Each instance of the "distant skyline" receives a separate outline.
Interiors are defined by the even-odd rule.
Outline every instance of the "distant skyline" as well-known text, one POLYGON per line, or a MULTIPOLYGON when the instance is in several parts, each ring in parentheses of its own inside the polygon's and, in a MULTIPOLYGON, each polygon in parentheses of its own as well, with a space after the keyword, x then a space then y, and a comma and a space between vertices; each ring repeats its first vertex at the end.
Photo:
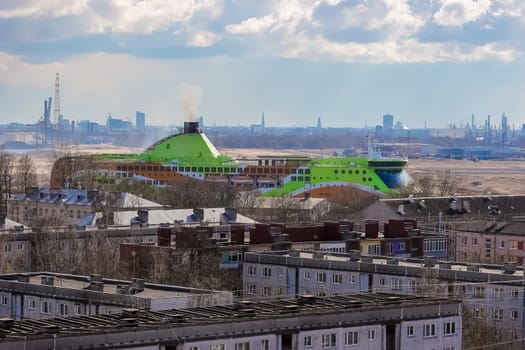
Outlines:
POLYGON ((525 0, 346 0, 289 1, 221 0, 134 1, 110 0, 2 0, 0 4, 0 122, 35 123, 43 113, 43 100, 54 96, 55 73, 59 72, 61 80, 61 112, 66 119, 104 122, 108 115, 135 122, 135 110, 144 111, 147 125, 182 125, 190 112, 203 116, 207 125, 247 125, 259 123, 263 111, 267 126, 315 126, 320 116, 324 127, 360 127, 381 124, 383 114, 390 114, 410 128, 442 128, 453 123, 457 125, 470 123, 473 113, 479 126, 490 114, 494 125, 498 125, 504 112, 509 119, 509 125, 520 129, 525 122, 525 0))

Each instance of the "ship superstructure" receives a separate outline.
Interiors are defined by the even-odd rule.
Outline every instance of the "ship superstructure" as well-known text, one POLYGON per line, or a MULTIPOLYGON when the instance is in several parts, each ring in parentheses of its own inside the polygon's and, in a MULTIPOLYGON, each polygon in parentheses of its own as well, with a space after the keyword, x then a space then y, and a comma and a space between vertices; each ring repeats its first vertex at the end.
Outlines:
POLYGON ((208 181, 225 183, 235 186, 242 186, 247 189, 257 188, 267 196, 300 195, 307 193, 315 197, 325 197, 333 195, 342 186, 353 186, 370 192, 387 193, 406 184, 410 178, 404 169, 407 163, 406 159, 381 158, 372 154, 370 158, 360 157, 344 157, 314 158, 298 156, 262 156, 252 159, 237 159, 222 155, 199 128, 197 122, 186 122, 182 133, 172 135, 158 141, 139 154, 105 154, 87 157, 61 158, 54 165, 51 177, 51 185, 61 187, 66 183, 74 182, 75 172, 81 172, 89 168, 96 169, 96 176, 115 179, 115 181, 128 180, 145 182, 154 185, 168 185, 183 179, 193 179, 197 181, 208 181), (74 162, 76 167, 66 166, 69 162, 74 162), (64 169, 75 169, 75 171, 64 171, 64 169))

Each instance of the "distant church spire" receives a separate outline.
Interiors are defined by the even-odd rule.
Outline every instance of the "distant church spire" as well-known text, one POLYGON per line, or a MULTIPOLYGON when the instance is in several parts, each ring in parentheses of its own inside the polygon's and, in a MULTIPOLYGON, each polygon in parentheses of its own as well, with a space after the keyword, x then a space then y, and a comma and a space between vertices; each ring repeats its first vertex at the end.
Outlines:
POLYGON ((322 128, 321 117, 318 117, 317 122, 317 128, 322 128))
POLYGON ((265 121, 264 112, 262 112, 261 125, 264 129, 265 126, 265 121))

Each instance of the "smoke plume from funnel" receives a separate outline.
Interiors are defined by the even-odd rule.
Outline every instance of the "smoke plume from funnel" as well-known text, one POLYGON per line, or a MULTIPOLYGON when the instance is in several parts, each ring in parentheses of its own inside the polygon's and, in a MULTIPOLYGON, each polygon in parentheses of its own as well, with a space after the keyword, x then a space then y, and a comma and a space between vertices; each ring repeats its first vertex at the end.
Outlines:
POLYGON ((180 93, 178 101, 179 106, 184 114, 186 121, 191 122, 196 122, 198 113, 198 105, 201 95, 201 89, 197 86, 191 85, 186 83, 182 83, 180 87, 180 93))

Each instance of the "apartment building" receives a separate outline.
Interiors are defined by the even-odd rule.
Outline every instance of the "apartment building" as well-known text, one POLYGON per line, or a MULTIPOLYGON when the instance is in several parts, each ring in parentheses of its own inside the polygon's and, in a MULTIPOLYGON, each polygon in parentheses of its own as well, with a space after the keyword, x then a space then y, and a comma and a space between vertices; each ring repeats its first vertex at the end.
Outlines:
POLYGON ((454 242, 456 260, 467 262, 478 262, 496 264, 510 263, 523 266, 525 262, 525 221, 518 218, 511 218, 508 220, 482 220, 469 224, 456 224, 448 233, 451 242, 454 242))
POLYGON ((46 187, 36 188, 27 188, 25 193, 16 194, 7 199, 7 218, 28 226, 62 226, 73 225, 86 226, 94 224, 96 219, 95 214, 106 209, 118 210, 124 208, 163 208, 162 205, 125 192, 114 192, 106 193, 101 191, 69 188, 59 188, 55 189, 46 187))
POLYGON ((9 317, 17 320, 24 319, 44 319, 60 317, 87 315, 106 315, 120 312, 126 308, 132 307, 144 310, 161 310, 179 308, 186 308, 192 306, 207 306, 229 304, 233 301, 232 293, 167 285, 150 284, 138 279, 128 281, 108 279, 103 279, 98 275, 84 276, 42 272, 32 273, 0 275, 0 317, 9 317))
POLYGON ((0 319, 0 350, 10 350, 43 348, 92 349, 101 348, 108 349, 119 348, 149 350, 282 350, 303 349, 410 350, 414 349, 431 350, 460 350, 462 345, 462 320, 460 303, 453 300, 384 294, 323 297, 303 296, 296 299, 275 300, 271 302, 250 302, 242 301, 232 305, 215 306, 164 311, 160 312, 126 309, 123 313, 91 318, 85 316, 44 320, 40 323, 0 319))
POLYGON ((433 259, 411 259, 362 256, 358 253, 352 254, 343 254, 296 251, 286 252, 248 252, 244 254, 243 275, 243 296, 248 299, 271 299, 277 297, 288 297, 305 293, 316 295, 343 295, 357 293, 387 292, 403 295, 432 295, 463 300, 465 311, 475 319, 482 320, 496 331, 493 337, 506 337, 506 339, 520 339, 524 333, 525 318, 523 308, 525 301, 525 289, 523 269, 517 269, 513 266, 470 265, 447 262, 437 262, 433 259))

